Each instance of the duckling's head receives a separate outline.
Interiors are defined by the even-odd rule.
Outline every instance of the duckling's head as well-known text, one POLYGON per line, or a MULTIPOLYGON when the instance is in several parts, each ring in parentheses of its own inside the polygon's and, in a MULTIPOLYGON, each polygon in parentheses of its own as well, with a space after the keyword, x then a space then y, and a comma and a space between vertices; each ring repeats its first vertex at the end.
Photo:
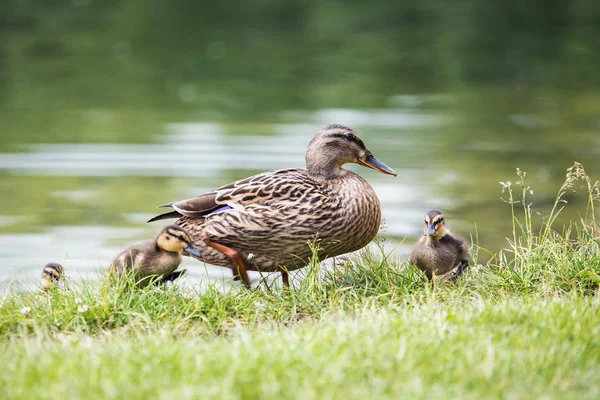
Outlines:
POLYGON ((341 166, 347 163, 355 163, 373 169, 382 173, 396 176, 395 171, 374 157, 354 130, 346 126, 342 125, 332 124, 324 127, 314 136, 310 143, 306 152, 306 163, 309 174, 316 177, 333 178, 337 177, 345 173, 341 166))
POLYGON ((429 210, 425 215, 424 235, 434 240, 439 240, 447 233, 447 229, 445 225, 444 216, 443 212, 439 210, 429 210))
POLYGON ((162 229, 159 233, 156 239, 157 246, 161 249, 168 252, 179 253, 185 251, 190 254, 200 257, 200 252, 192 245, 190 237, 186 230, 176 225, 169 225, 162 229))
POLYGON ((64 273, 64 270, 61 264, 55 263, 47 263, 42 272, 41 285, 43 290, 48 290, 60 282, 64 273))

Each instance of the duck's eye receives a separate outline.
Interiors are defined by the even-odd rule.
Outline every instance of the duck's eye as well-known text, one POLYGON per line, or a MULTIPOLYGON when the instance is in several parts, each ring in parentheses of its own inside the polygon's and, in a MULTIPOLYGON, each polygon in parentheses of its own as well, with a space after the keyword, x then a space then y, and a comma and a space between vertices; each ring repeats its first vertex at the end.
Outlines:
POLYGON ((351 133, 346 133, 343 135, 345 139, 350 141, 354 140, 354 135, 351 133))

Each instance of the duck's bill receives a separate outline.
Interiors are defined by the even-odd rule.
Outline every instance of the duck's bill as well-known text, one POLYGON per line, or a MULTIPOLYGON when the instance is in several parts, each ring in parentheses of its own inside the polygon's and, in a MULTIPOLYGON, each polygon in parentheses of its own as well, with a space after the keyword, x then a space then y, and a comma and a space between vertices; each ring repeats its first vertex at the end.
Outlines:
POLYGON ((57 271, 48 267, 43 270, 42 275, 43 280, 44 278, 50 280, 54 282, 58 282, 60 279, 60 273, 57 271))
POLYGON ((189 254, 193 255, 197 257, 201 257, 201 255, 199 251, 190 243, 185 249, 185 251, 189 254))
POLYGON ((424 234, 426 236, 430 236, 435 234, 436 232, 435 226, 432 224, 430 225, 428 225, 427 229, 424 234))
POLYGON ((379 160, 369 153, 364 160, 358 160, 358 164, 375 170, 382 173, 397 176, 396 172, 392 169, 379 160))

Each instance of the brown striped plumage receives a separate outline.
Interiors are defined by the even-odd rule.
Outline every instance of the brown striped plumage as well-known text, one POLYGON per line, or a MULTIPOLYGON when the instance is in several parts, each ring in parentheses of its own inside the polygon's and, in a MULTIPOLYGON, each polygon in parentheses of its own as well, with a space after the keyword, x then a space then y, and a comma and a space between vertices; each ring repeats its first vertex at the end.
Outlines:
POLYGON ((307 265, 312 253, 308 244, 318 238, 319 258, 323 259, 358 250, 366 245, 375 237, 381 222, 380 203, 373 189, 361 176, 340 167, 346 163, 358 163, 387 174, 396 175, 394 171, 376 159, 353 130, 343 125, 329 125, 316 134, 309 145, 306 155, 307 169, 287 169, 267 172, 237 181, 195 198, 166 204, 176 210, 150 220, 180 216, 177 223, 189 232, 195 245, 202 255, 199 259, 208 263, 233 268, 232 258, 206 243, 213 242, 226 246, 240 255, 247 269, 268 272, 284 269, 293 270, 307 265))
POLYGON ((411 253, 410 262, 415 265, 425 273, 429 280, 433 280, 433 276, 446 274, 458 266, 456 273, 453 277, 454 280, 461 276, 464 271, 468 266, 469 256, 470 251, 468 243, 460 237, 452 234, 446 227, 443 213, 438 210, 430 210, 425 215, 425 225, 424 230, 425 234, 420 238, 411 253))

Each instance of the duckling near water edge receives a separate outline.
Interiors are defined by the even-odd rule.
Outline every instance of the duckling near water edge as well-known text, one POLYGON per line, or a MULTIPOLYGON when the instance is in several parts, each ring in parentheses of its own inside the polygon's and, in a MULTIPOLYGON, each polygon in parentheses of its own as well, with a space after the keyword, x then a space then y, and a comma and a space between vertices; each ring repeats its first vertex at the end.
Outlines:
POLYGON ((284 285, 289 286, 288 272, 306 266, 313 254, 310 243, 318 239, 318 256, 320 260, 355 251, 367 245, 377 235, 381 220, 381 206, 375 191, 361 176, 343 168, 344 164, 355 163, 389 175, 397 175, 393 170, 375 158, 355 131, 344 125, 327 125, 314 135, 306 152, 306 169, 286 169, 266 172, 234 182, 194 198, 165 204, 175 210, 152 218, 149 222, 167 218, 180 218, 176 223, 189 231, 202 256, 193 256, 207 263, 232 268, 235 278, 240 278, 249 287, 248 270, 267 272, 280 271, 284 285))
POLYGON ((42 272, 40 284, 42 290, 46 292, 57 286, 62 281, 64 270, 61 264, 55 263, 47 263, 42 272))
POLYGON ((445 274, 458 266, 458 268, 451 280, 455 280, 460 277, 468 266, 469 256, 469 245, 465 240, 458 236, 453 235, 446 226, 444 220, 444 214, 438 210, 430 210, 425 215, 425 221, 424 234, 418 241, 410 256, 410 263, 415 265, 425 273, 429 280, 432 280, 433 276, 445 274))
POLYGON ((134 244, 121 252, 113 262, 109 272, 109 276, 114 274, 118 277, 133 269, 138 288, 147 286, 151 277, 160 277, 163 282, 176 279, 186 271, 175 271, 181 262, 181 256, 183 251, 196 256, 200 256, 199 252, 191 243, 190 237, 184 229, 175 225, 169 225, 162 229, 154 240, 148 240, 134 244))

